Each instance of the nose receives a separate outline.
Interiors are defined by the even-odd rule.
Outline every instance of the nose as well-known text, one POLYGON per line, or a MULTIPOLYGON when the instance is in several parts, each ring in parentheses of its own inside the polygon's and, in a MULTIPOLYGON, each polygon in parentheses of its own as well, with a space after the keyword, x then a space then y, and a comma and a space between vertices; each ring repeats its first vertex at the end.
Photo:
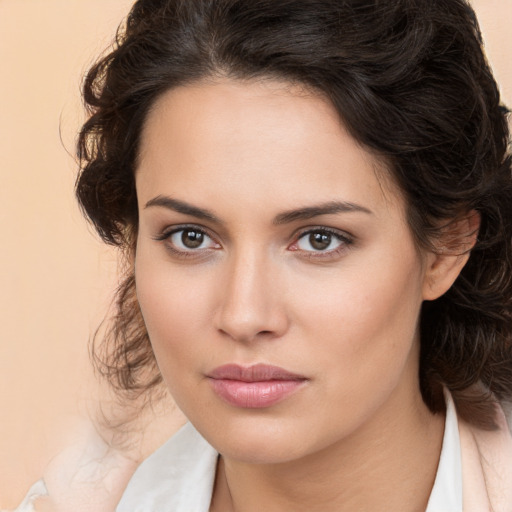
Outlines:
POLYGON ((227 266, 224 279, 219 287, 220 303, 215 316, 215 328, 224 335, 241 342, 249 342, 258 339, 271 339, 280 337, 286 332, 289 323, 285 305, 279 270, 268 260, 254 253, 246 254, 235 258, 227 266))

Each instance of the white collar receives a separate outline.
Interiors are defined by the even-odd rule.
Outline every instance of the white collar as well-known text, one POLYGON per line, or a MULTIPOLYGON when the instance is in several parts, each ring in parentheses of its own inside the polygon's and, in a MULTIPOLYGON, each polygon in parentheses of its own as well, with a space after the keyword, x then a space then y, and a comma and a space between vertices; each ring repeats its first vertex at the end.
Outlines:
POLYGON ((208 512, 212 496, 218 453, 195 429, 191 424, 187 423, 168 441, 142 463, 136 471, 129 483, 116 510, 118 512, 208 512))
POLYGON ((436 478, 428 504, 426 512, 462 512, 462 473, 461 450, 457 416, 452 398, 449 392, 445 391, 446 415, 444 435, 439 463, 436 478))
MULTIPOLYGON (((115 512, 208 512, 210 505, 214 482, 218 453, 195 429, 191 424, 187 423, 166 443, 140 465, 130 481, 115 512)), ((454 405, 450 394, 446 392, 446 421, 441 454, 434 486, 428 504, 426 512, 462 512, 462 473, 460 443, 457 418, 454 405)))

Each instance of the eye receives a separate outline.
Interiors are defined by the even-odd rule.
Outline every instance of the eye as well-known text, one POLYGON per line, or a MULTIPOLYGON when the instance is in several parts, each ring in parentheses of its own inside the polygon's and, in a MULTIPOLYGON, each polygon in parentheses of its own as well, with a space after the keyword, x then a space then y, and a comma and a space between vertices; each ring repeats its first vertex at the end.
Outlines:
POLYGON ((331 233, 323 231, 315 231, 313 232, 307 233, 298 239, 297 246, 300 250, 313 251, 325 251, 335 249, 341 244, 340 240, 334 237, 331 233))
POLYGON ((185 228, 174 232, 170 235, 169 240, 177 249, 187 251, 207 248, 214 245, 213 241, 206 233, 195 228, 185 228))
POLYGON ((311 229, 301 234, 295 243, 290 248, 290 250, 301 251, 309 253, 330 254, 334 254, 345 248, 352 243, 352 239, 345 235, 336 231, 326 228, 318 228, 314 229, 311 229))
POLYGON ((167 231, 157 238, 156 240, 165 241, 167 246, 173 251, 179 253, 187 253, 210 249, 215 249, 221 246, 216 242, 203 230, 197 227, 191 226, 186 226, 167 231))

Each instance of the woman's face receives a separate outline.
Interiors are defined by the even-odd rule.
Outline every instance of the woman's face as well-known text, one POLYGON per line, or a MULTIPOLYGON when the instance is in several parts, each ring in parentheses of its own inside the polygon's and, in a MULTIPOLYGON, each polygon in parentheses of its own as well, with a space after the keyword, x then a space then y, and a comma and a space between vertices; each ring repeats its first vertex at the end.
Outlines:
POLYGON ((343 127, 333 107, 322 98, 290 85, 273 82, 238 82, 226 80, 176 88, 159 99, 149 115, 144 129, 136 178, 140 218, 136 257, 137 294, 160 370, 178 405, 203 436, 226 457, 249 462, 280 462, 293 460, 394 425, 410 406, 422 404, 418 384, 418 318, 424 290, 425 268, 406 222, 404 199, 386 176, 382 162, 356 143, 343 127))

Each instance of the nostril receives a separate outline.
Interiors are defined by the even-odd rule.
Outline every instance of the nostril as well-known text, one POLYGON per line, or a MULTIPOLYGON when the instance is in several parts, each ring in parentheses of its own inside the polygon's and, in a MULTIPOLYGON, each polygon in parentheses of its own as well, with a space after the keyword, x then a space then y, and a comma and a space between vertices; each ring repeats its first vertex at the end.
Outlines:
POLYGON ((280 335, 275 331, 270 329, 264 330, 260 330, 254 329, 251 334, 250 330, 243 329, 225 328, 219 328, 219 332, 228 337, 233 339, 237 341, 245 342, 249 342, 254 341, 258 339, 271 339, 280 335))

